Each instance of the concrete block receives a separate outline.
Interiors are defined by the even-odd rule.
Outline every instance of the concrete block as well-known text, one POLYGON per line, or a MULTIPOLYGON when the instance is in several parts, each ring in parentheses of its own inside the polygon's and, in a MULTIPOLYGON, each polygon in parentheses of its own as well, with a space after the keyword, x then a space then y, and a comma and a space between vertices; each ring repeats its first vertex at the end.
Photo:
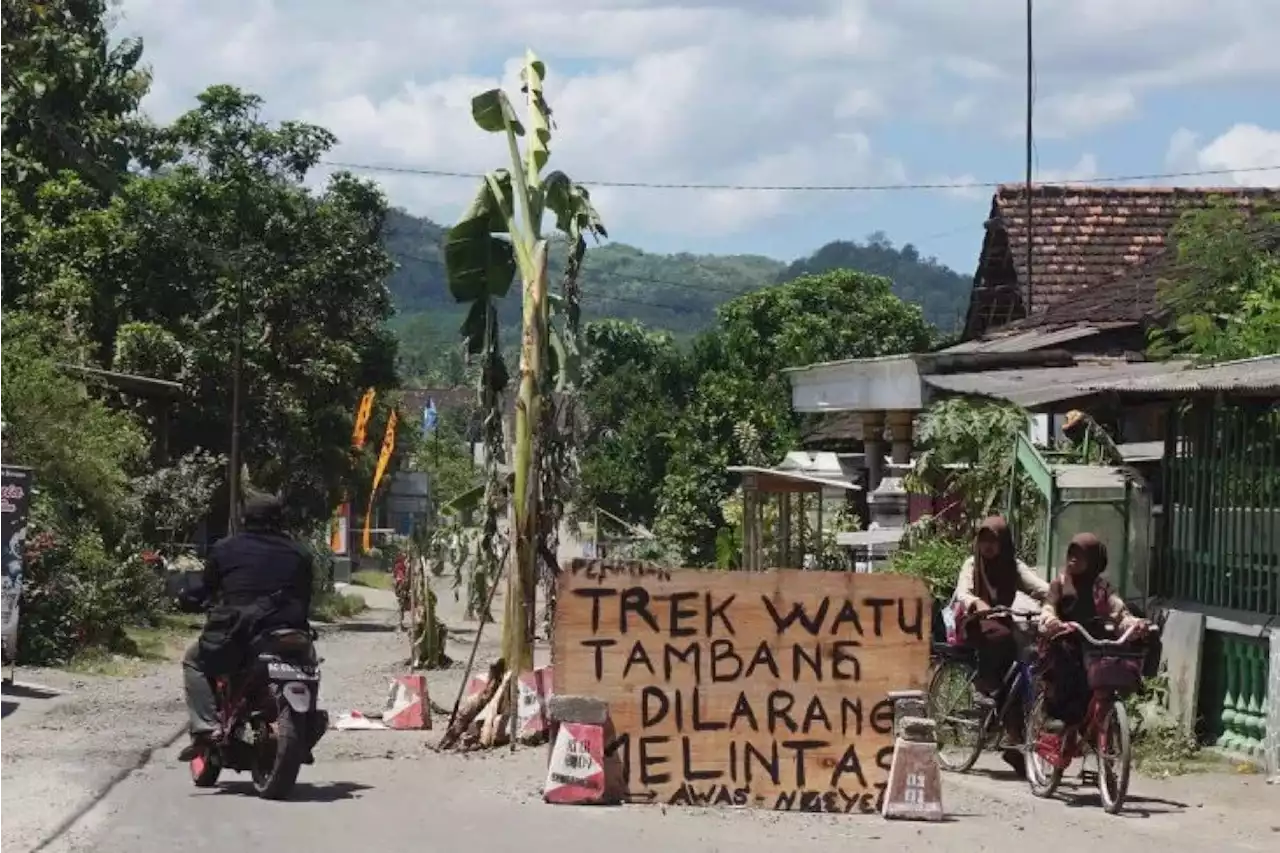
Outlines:
POLYGON ((919 743, 936 743, 936 722, 929 718, 910 716, 902 719, 898 737, 904 740, 919 743))
POLYGON ((882 816, 887 819, 941 821, 944 817, 940 768, 938 763, 936 743, 914 742, 899 738, 896 743, 882 807, 882 816))
POLYGON ((608 718, 608 705, 605 701, 591 697, 557 695, 549 698, 547 702, 547 711, 550 718, 554 721, 562 723, 582 723, 602 726, 608 718))
POLYGON ((1171 713, 1185 731, 1194 732, 1197 721, 1199 693, 1205 624, 1205 615, 1190 611, 1166 610, 1167 617, 1161 632, 1161 664, 1167 674, 1170 688, 1169 700, 1171 713))

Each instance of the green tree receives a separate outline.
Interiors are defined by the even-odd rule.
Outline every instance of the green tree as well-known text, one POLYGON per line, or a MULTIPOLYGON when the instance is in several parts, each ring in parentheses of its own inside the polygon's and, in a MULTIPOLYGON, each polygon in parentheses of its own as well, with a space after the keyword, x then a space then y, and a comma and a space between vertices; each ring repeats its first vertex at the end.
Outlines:
POLYGON ((620 320, 605 320, 588 324, 585 329, 587 358, 584 368, 583 407, 588 424, 584 438, 579 491, 579 511, 586 512, 596 506, 634 523, 652 527, 656 517, 658 494, 673 449, 674 430, 686 392, 686 363, 670 334, 650 331, 639 324, 620 320))
POLYGON ((959 274, 931 257, 922 257, 916 247, 909 243, 896 248, 882 231, 868 236, 864 242, 850 241, 836 241, 826 244, 808 257, 797 260, 779 274, 777 281, 787 281, 803 275, 814 275, 842 269, 888 277, 891 281, 893 293, 905 302, 919 305, 926 319, 944 333, 955 331, 961 326, 972 286, 971 277, 959 274))
POLYGON ((243 328, 243 457, 259 487, 284 490, 301 521, 326 518, 351 472, 347 446, 356 398, 365 387, 388 388, 395 384, 395 340, 384 324, 392 311, 383 281, 391 267, 380 241, 386 203, 376 187, 345 174, 335 175, 321 195, 306 190, 301 181, 334 140, 322 128, 287 122, 275 127, 260 120, 261 100, 221 85, 201 95, 198 106, 157 135, 165 148, 167 165, 146 177, 121 176, 113 195, 100 207, 89 204, 97 190, 75 175, 65 172, 39 188, 33 208, 14 211, 25 236, 11 249, 17 260, 17 303, 57 322, 81 347, 81 358, 107 366, 154 371, 185 383, 192 397, 175 414, 173 452, 180 454, 198 448, 225 454, 228 444, 232 378, 229 366, 239 328, 243 328))
POLYGON ((471 452, 469 438, 472 415, 469 411, 451 410, 439 415, 435 431, 421 438, 413 457, 413 469, 428 473, 433 502, 438 509, 477 487, 482 479, 471 452))
POLYGON ((691 371, 696 378, 674 429, 673 452, 660 490, 658 531, 689 559, 704 564, 714 560, 716 532, 725 525, 722 506, 732 484, 726 465, 774 462, 797 444, 797 419, 790 407, 790 389, 782 369, 823 361, 922 351, 930 345, 933 335, 918 306, 907 305, 893 295, 889 279, 840 270, 802 278, 733 300, 720 308, 718 325, 694 342, 691 371))
POLYGON ((150 73, 141 66, 142 44, 138 39, 111 40, 108 18, 109 0, 2 0, 4 78, 3 83, 3 183, 25 204, 30 204, 42 184, 62 171, 123 174, 132 159, 144 153, 150 127, 137 109, 150 87, 150 73))
POLYGON ((24 312, 6 311, 3 316, 3 395, 5 460, 34 468, 40 490, 55 514, 57 525, 68 526, 86 518, 105 530, 110 541, 116 541, 125 533, 126 517, 124 511, 132 476, 141 472, 148 443, 137 421, 126 413, 114 410, 88 394, 83 384, 57 368, 61 346, 49 346, 58 339, 46 321, 24 312))
POLYGON ((1168 276, 1160 282, 1159 299, 1172 321, 1152 333, 1152 352, 1160 356, 1189 355, 1206 360, 1218 361, 1272 354, 1280 350, 1280 212, 1263 206, 1245 208, 1220 198, 1206 207, 1191 210, 1183 215, 1173 230, 1175 261, 1168 276))
POLYGON ((972 526, 993 513, 1003 512, 1007 490, 1015 463, 1015 444, 1017 436, 1029 433, 1029 413, 1016 405, 956 398, 950 398, 933 403, 920 418, 916 442, 925 449, 918 455, 908 483, 911 487, 951 496, 958 502, 965 520, 972 526))

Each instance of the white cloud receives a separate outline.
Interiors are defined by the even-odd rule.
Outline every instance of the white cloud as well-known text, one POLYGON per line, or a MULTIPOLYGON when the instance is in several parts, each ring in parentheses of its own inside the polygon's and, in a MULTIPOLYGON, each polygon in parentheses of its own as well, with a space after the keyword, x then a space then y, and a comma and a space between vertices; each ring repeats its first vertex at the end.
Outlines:
MULTIPOLYGON (((141 32, 158 79, 147 107, 163 119, 189 106, 191 96, 212 82, 233 82, 263 94, 273 118, 302 117, 326 125, 341 138, 336 160, 475 172, 500 164, 505 151, 470 124, 469 99, 476 91, 515 78, 510 58, 533 44, 549 65, 548 92, 558 123, 552 162, 580 179, 705 183, 841 184, 928 180, 929 164, 906 164, 894 151, 896 122, 986 134, 1020 126, 1023 63, 1021 7, 1006 0, 787 0, 548 0, 536 6, 512 0, 388 0, 367 11, 338 0, 123 0, 124 32, 141 32)), ((1137 115, 1148 93, 1205 83, 1280 78, 1280 0, 1218 0, 1210 10, 1197 0, 1128 0, 1121 16, 1111 0, 1044 0, 1036 10, 1037 135, 1072 138, 1137 115)), ((595 195, 616 234, 633 228, 702 234, 728 234, 833 203, 821 194, 655 192, 601 188, 595 195)), ((451 220, 474 189, 468 180, 379 175, 395 202, 444 221, 451 220)), ((1097 174, 1097 163, 1088 155, 1063 174, 1077 181, 1097 174)), ((1207 154, 1203 156, 1243 156, 1236 149, 1207 154)))
MULTIPOLYGON (((1176 170, 1211 170, 1228 172, 1225 182, 1241 186, 1280 186, 1280 130, 1269 130, 1252 123, 1238 123, 1204 145, 1199 146, 1200 136, 1184 127, 1173 134, 1169 143, 1167 162, 1170 168, 1176 170)), ((1204 184, 1203 178, 1194 181, 1204 184)))
POLYGON ((1100 173, 1096 156, 1090 153, 1084 153, 1075 164, 1067 168, 1057 169, 1052 168, 1034 171, 1035 181, 1039 183, 1060 183, 1085 182, 1098 177, 1100 173))
POLYGON ((1167 167, 1172 170, 1177 170, 1185 168, 1190 164, 1194 163, 1199 136, 1191 130, 1184 128, 1179 128, 1171 137, 1166 152, 1165 162, 1167 167))
MULTIPOLYGON (((1133 92, 1128 90, 1101 90, 1097 91, 1079 91, 1047 98, 1033 111, 1034 129, 1037 136, 1048 138, 1063 138, 1077 135, 1132 116, 1137 108, 1137 99, 1133 92)), ((1017 126, 1014 133, 1022 133, 1022 127, 1017 126)))

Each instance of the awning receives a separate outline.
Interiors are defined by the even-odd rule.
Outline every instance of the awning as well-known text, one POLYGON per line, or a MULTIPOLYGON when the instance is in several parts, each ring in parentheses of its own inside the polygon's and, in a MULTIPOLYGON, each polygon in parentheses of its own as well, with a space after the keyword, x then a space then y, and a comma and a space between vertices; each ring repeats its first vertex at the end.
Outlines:
POLYGON ((836 543, 841 546, 857 548, 865 548, 888 545, 898 545, 905 534, 906 528, 882 528, 860 531, 836 533, 836 543))
POLYGON ((806 473, 801 471, 773 469, 755 466, 730 466, 726 469, 732 473, 742 474, 754 478, 753 488, 760 492, 789 493, 816 493, 826 489, 839 489, 847 491, 862 490, 860 486, 848 479, 835 476, 806 473))

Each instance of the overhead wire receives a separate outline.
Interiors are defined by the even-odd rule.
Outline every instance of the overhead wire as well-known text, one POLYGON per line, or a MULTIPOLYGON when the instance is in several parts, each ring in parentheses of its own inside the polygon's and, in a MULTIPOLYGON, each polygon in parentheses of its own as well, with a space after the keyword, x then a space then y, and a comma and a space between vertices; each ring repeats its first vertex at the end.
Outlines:
MULTIPOLYGON (((874 192, 927 191, 996 188, 1018 182, 1002 181, 967 181, 911 183, 803 185, 767 184, 667 183, 663 182, 579 179, 583 186, 653 190, 756 192, 874 192)), ((1094 177, 1087 180, 1068 183, 1091 184, 1128 183, 1181 178, 1252 174, 1275 171, 1280 174, 1280 163, 1275 165, 1105 176, 1094 177)), ((482 179, 483 173, 431 168, 362 163, 325 159, 319 165, 333 169, 455 179, 482 179)))

